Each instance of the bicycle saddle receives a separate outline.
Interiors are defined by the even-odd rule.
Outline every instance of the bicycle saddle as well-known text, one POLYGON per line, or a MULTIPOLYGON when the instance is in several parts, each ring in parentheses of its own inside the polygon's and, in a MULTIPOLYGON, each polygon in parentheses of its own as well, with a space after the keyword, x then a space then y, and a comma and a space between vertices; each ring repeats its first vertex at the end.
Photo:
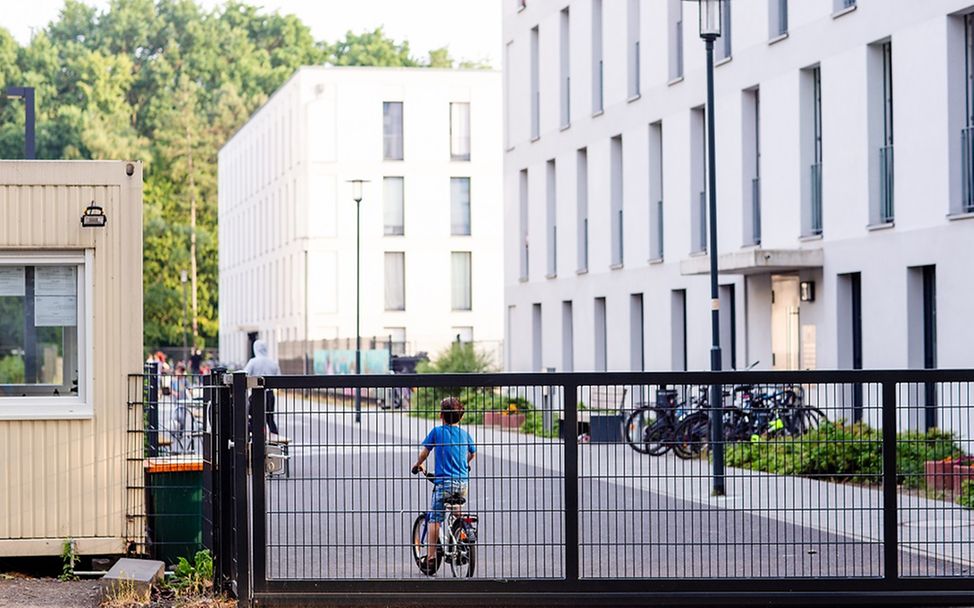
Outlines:
POLYGON ((444 499, 444 504, 454 506, 461 506, 465 504, 466 500, 462 495, 454 494, 449 496, 444 499))

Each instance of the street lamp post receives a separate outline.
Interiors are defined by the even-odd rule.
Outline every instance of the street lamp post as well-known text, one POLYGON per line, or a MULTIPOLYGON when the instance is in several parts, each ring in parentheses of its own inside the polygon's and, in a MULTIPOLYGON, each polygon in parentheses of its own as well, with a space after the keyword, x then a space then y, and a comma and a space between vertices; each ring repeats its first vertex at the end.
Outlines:
MULTIPOLYGON (((356 341, 355 364, 355 374, 361 374, 361 352, 360 317, 360 254, 361 250, 360 243, 360 204, 363 197, 363 185, 367 180, 349 180, 352 186, 352 197, 356 204, 356 341)), ((356 386, 355 399, 355 423, 361 423, 361 388, 356 386)))
POLYGON ((23 99, 25 104, 25 131, 24 158, 28 160, 35 160, 35 91, 33 87, 7 87, 3 92, 4 96, 9 99, 23 99))
MULTIPOLYGON (((709 220, 709 242, 708 251, 710 275, 712 339, 711 356, 711 371, 721 371, 718 267, 715 150, 714 54, 714 42, 721 34, 723 0, 697 0, 699 11, 699 34, 706 44, 707 101, 706 112, 707 119, 709 220)), ((722 386, 716 382, 710 386, 711 423, 712 495, 725 496, 724 444, 722 400, 722 386)))
POLYGON ((187 289, 188 275, 186 270, 181 270, 180 277, 182 287, 183 313, 182 318, 183 340, 183 358, 185 359, 188 353, 187 315, 187 289))

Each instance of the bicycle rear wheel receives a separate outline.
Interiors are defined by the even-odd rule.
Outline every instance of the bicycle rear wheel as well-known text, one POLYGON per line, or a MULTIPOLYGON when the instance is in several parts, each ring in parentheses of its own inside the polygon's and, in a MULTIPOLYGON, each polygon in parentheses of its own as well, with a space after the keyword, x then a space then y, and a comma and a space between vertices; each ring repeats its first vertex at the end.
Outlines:
POLYGON ((449 559, 452 572, 455 577, 463 577, 468 578, 474 576, 476 561, 476 546, 469 541, 463 522, 459 519, 455 519, 451 525, 452 540, 454 544, 453 550, 453 554, 449 559))
POLYGON ((672 429, 664 416, 654 409, 648 408, 640 408, 631 413, 625 423, 624 428, 626 441, 632 449, 643 454, 654 455, 661 455, 670 449, 669 433, 672 429))

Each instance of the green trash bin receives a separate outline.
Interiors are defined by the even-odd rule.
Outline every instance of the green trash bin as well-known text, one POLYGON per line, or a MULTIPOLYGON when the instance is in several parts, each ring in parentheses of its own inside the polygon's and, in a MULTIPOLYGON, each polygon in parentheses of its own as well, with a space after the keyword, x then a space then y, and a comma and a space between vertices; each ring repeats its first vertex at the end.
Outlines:
POLYGON ((177 563, 179 557, 185 557, 191 561, 196 552, 203 549, 202 536, 203 461, 198 455, 151 458, 146 461, 146 483, 148 536, 150 555, 169 564, 177 563))

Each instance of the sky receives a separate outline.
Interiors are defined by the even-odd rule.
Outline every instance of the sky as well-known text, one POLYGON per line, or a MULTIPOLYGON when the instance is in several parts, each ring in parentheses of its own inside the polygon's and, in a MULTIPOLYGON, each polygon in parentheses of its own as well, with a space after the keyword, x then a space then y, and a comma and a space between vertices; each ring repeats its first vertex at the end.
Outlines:
MULTIPOLYGON (((386 34, 397 40, 407 39, 413 56, 425 57, 428 50, 447 46, 455 59, 487 60, 497 68, 500 64, 501 42, 501 0, 250 0, 268 10, 296 14, 310 27, 315 39, 332 41, 344 37, 346 31, 362 32, 383 25, 386 34)), ((9 30, 21 44, 29 41, 31 28, 42 28, 57 17, 64 0, 0 0, 0 25, 9 30)), ((210 8, 223 4, 222 0, 196 0, 204 6, 210 8)), ((85 0, 89 4, 103 9, 109 4, 108 0, 85 0)))

